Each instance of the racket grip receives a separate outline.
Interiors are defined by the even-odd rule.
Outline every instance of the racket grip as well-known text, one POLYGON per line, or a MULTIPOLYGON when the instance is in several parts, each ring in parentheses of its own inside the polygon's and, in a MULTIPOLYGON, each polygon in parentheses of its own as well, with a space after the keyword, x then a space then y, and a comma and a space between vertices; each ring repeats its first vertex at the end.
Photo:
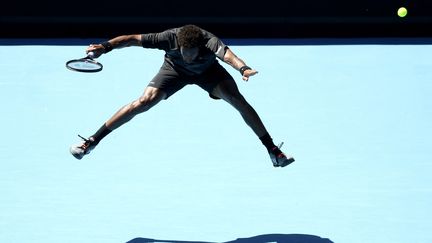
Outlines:
POLYGON ((88 57, 93 59, 95 55, 94 52, 90 51, 92 52, 88 52, 87 55, 88 57))

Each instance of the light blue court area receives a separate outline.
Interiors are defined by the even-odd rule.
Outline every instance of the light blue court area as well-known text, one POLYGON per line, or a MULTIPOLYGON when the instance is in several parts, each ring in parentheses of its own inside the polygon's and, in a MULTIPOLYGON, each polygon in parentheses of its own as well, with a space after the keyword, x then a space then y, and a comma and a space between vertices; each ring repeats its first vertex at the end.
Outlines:
POLYGON ((89 74, 73 72, 65 68, 65 61, 84 56, 85 46, 95 40, 81 40, 82 44, 11 43, 5 39, 0 47, 0 102, 1 106, 0 179, 0 243, 94 243, 201 242, 262 243, 266 242, 303 243, 430 243, 432 223, 432 45, 403 43, 377 44, 315 42, 242 44, 238 40, 230 46, 236 54, 260 72, 248 82, 243 82, 239 73, 225 65, 237 79, 240 90, 258 112, 276 143, 285 142, 283 150, 296 158, 296 162, 284 168, 273 168, 264 147, 234 109, 222 101, 214 101, 196 86, 189 86, 109 135, 89 156, 80 161, 69 155, 69 146, 79 141, 77 135, 90 136, 120 107, 138 97, 163 62, 163 52, 135 47, 116 50, 98 59, 105 66, 101 73, 89 74))

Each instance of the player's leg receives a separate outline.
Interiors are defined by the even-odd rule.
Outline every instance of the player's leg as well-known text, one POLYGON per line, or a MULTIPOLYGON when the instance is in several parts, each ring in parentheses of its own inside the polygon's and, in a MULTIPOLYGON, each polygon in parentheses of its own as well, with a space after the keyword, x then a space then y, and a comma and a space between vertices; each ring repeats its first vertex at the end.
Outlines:
POLYGON ((158 88, 148 86, 145 90, 142 96, 128 104, 124 106, 115 113, 105 124, 107 128, 112 131, 131 120, 132 118, 141 113, 147 111, 158 103, 162 100, 166 98, 167 94, 163 91, 158 88))
POLYGON ((268 133, 262 121, 257 113, 254 108, 250 105, 239 91, 237 86, 234 80, 228 79, 220 82, 213 90, 212 95, 220 98, 232 105, 240 114, 243 118, 247 125, 249 125, 258 137, 262 137, 268 133))
POLYGON ((95 134, 91 136, 87 139, 80 136, 84 141, 81 144, 73 145, 70 150, 71 153, 75 158, 80 159, 85 155, 91 152, 102 139, 114 130, 118 128, 129 121, 134 117, 139 114, 148 110, 167 97, 166 93, 158 88, 148 86, 145 90, 142 96, 128 104, 124 106, 120 109, 106 122, 102 126, 95 134))
POLYGON ((230 104, 239 111, 244 120, 252 129, 259 138, 268 151, 271 159, 275 167, 283 167, 293 162, 294 162, 294 158, 290 156, 287 157, 280 149, 279 147, 274 144, 272 139, 259 116, 253 107, 250 105, 239 91, 237 85, 233 79, 225 79, 216 86, 211 94, 214 96, 221 98, 230 104))
POLYGON ((154 106, 162 100, 167 98, 182 88, 186 84, 180 80, 180 76, 174 70, 169 70, 161 69, 156 76, 152 79, 142 95, 137 99, 119 109, 108 121, 104 123, 98 131, 87 139, 80 136, 84 141, 81 144, 73 145, 69 151, 78 159, 80 159, 87 154, 91 152, 102 139, 113 131, 129 121, 135 116, 148 110, 154 106))
POLYGON ((236 83, 232 76, 218 63, 216 63, 208 69, 195 83, 208 92, 212 98, 217 99, 222 99, 231 104, 234 108, 238 110, 243 118, 247 125, 249 125, 257 136, 261 137, 268 134, 266 129, 263 123, 257 113, 254 109, 245 99, 240 93, 236 83))
POLYGON ((243 118, 247 125, 249 125, 258 137, 263 137, 268 133, 262 121, 257 113, 253 107, 248 103, 244 97, 240 92, 234 80, 230 79, 226 79, 218 83, 218 84, 213 90, 211 94, 222 99, 232 105, 240 114, 243 118))
POLYGON ((267 131, 261 119, 255 110, 246 100, 240 92, 236 83, 232 76, 219 64, 215 63, 202 77, 204 81, 198 81, 198 83, 203 89, 207 90, 212 98, 221 98, 233 106, 241 115, 245 122, 259 138, 268 151, 274 166, 279 167, 283 167, 295 161, 292 157, 288 157, 282 152, 278 146, 275 146, 271 137, 267 131))

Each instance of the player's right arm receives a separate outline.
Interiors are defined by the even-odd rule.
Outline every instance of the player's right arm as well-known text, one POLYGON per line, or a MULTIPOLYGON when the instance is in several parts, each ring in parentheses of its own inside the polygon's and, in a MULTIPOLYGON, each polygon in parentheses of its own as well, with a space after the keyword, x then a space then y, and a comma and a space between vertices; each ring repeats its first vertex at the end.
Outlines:
POLYGON ((95 58, 114 49, 118 49, 131 46, 140 46, 142 45, 141 38, 141 34, 135 34, 131 35, 122 35, 109 40, 109 41, 104 42, 99 44, 92 44, 86 49, 86 53, 93 52, 95 58))
POLYGON ((224 62, 230 65, 237 70, 240 71, 243 77, 241 78, 245 81, 248 81, 250 76, 252 76, 258 73, 259 72, 255 70, 246 65, 244 61, 238 57, 228 48, 227 48, 225 53, 223 59, 224 62))

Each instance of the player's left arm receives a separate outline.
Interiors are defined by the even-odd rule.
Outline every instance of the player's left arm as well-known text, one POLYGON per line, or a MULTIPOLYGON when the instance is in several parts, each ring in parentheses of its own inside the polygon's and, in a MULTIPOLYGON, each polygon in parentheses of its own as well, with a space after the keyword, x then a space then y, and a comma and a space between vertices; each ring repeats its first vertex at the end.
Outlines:
POLYGON ((243 77, 241 78, 245 81, 248 81, 249 77, 254 75, 258 73, 258 71, 246 65, 244 61, 235 55, 230 49, 231 48, 226 48, 225 53, 223 59, 223 61, 231 66, 237 70, 241 73, 243 77))

